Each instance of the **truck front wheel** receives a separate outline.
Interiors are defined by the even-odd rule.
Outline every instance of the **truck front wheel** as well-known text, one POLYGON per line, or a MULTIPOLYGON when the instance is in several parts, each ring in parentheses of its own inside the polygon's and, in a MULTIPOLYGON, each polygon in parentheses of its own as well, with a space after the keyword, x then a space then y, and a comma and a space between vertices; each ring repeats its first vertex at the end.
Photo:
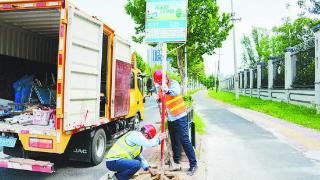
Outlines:
POLYGON ((96 131, 92 141, 92 164, 95 165, 99 164, 103 161, 106 150, 106 135, 104 130, 102 129, 100 129, 96 131))

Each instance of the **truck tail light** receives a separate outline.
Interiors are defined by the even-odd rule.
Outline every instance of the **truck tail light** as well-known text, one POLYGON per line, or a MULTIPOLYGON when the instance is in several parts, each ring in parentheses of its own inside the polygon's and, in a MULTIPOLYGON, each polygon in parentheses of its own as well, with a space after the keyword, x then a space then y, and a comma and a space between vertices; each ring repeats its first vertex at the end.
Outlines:
POLYGON ((53 149, 53 140, 51 139, 47 139, 33 138, 29 138, 29 146, 34 148, 47 149, 53 149))
POLYGON ((12 9, 14 7, 10 4, 5 4, 1 7, 4 9, 12 9))
POLYGON ((62 65, 62 58, 63 58, 61 53, 60 55, 59 53, 58 58, 58 65, 62 65))
POLYGON ((38 2, 37 4, 36 2, 36 7, 45 7, 46 5, 46 3, 44 2, 38 2))
POLYGON ((65 31, 65 26, 63 25, 61 25, 60 28, 59 36, 62 37, 64 37, 65 31))
POLYGON ((62 8, 65 8, 65 0, 62 0, 61 2, 62 8))
POLYGON ((57 86, 57 93, 60 94, 61 94, 61 91, 62 87, 61 83, 58 83, 57 86))
POLYGON ((55 128, 58 130, 60 130, 60 126, 62 119, 61 118, 57 118, 55 124, 55 128))

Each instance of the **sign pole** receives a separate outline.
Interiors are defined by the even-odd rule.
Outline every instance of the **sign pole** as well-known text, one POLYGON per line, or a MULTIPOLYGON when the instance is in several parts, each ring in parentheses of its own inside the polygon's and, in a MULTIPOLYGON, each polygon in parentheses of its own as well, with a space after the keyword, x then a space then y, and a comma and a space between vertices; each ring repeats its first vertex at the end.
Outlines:
MULTIPOLYGON (((166 83, 166 78, 167 60, 166 62, 167 56, 167 44, 165 43, 161 43, 162 53, 162 85, 165 85, 166 83)), ((162 94, 161 102, 162 106, 161 121, 161 131, 162 133, 165 132, 165 118, 166 118, 165 95, 164 91, 160 91, 162 92, 161 96, 162 94)), ((164 140, 162 140, 161 145, 161 166, 164 171, 164 140)))
MULTIPOLYGON (((162 85, 166 84, 167 74, 166 76, 167 66, 167 43, 182 43, 187 41, 187 19, 188 15, 187 12, 188 4, 188 0, 176 0, 172 1, 158 0, 146 0, 146 18, 145 31, 146 33, 145 42, 150 43, 158 43, 161 48, 162 54, 162 85), (179 21, 179 23, 176 22, 179 21)), ((165 120, 166 116, 165 95, 163 91, 160 93, 162 106, 161 104, 161 132, 165 132, 165 120)), ((161 166, 164 171, 164 140, 161 143, 161 166)), ((185 81, 187 82, 187 78, 185 81)))

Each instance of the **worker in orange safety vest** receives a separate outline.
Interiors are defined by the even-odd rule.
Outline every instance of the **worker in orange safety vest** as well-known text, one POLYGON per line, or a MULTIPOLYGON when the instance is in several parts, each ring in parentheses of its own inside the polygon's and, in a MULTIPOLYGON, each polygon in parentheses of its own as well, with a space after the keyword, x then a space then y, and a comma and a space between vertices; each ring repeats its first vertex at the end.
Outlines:
MULTIPOLYGON (((181 144, 188 158, 190 166, 187 173, 189 175, 193 175, 196 171, 198 167, 196 158, 195 153, 189 138, 189 134, 187 114, 187 106, 185 105, 180 86, 178 82, 174 80, 170 80, 166 75, 166 83, 162 84, 162 70, 158 70, 154 72, 153 79, 159 93, 164 92, 165 103, 167 115, 168 124, 168 128, 170 136, 172 149, 173 153, 173 159, 176 167, 180 167, 177 169, 181 169, 180 163, 181 157, 181 144)), ((158 96, 161 97, 161 95, 158 96)))

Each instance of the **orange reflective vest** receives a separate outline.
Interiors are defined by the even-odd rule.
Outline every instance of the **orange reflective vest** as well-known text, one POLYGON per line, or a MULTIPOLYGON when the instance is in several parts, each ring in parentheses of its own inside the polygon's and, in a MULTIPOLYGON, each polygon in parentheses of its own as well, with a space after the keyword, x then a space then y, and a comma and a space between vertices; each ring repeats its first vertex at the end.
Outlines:
MULTIPOLYGON (((169 109, 171 116, 177 116, 187 111, 187 106, 185 105, 183 97, 181 93, 177 96, 172 96, 165 94, 165 104, 167 108, 168 109, 169 109)), ((162 98, 162 90, 160 89, 159 93, 159 97, 162 98)), ((169 89, 170 87, 170 82, 168 85, 169 89)))
POLYGON ((182 113, 187 111, 187 107, 184 102, 183 96, 181 94, 177 96, 175 96, 165 95, 166 106, 169 110, 171 115, 173 116, 177 116, 181 114, 182 113))

